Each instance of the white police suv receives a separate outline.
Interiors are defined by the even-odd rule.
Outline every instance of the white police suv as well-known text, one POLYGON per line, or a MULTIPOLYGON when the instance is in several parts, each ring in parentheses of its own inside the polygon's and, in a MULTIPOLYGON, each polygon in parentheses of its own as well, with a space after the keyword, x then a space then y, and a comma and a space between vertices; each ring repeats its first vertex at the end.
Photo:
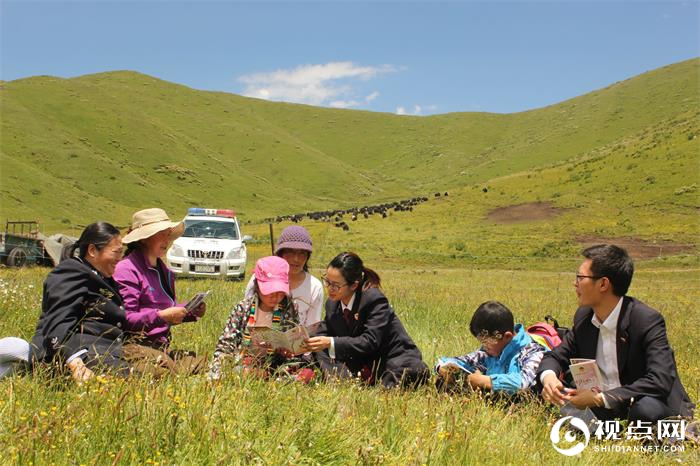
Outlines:
POLYGON ((190 208, 184 220, 185 226, 183 235, 174 241, 167 253, 167 259, 172 271, 181 276, 194 276, 233 278, 244 279, 247 256, 245 242, 253 239, 247 235, 241 238, 240 227, 234 211, 227 209, 216 209, 190 208))

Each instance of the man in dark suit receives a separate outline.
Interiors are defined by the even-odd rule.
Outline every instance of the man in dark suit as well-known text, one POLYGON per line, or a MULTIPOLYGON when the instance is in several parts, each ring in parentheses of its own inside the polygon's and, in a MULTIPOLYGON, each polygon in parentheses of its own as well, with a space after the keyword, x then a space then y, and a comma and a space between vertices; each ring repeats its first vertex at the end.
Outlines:
POLYGON ((591 408, 599 419, 627 418, 633 421, 653 422, 674 415, 691 416, 694 407, 681 383, 677 370, 673 352, 668 342, 664 318, 658 312, 639 301, 626 295, 632 279, 634 268, 632 260, 624 249, 613 245, 596 245, 583 250, 584 260, 578 270, 574 284, 580 307, 575 313, 573 328, 566 335, 561 345, 545 355, 538 370, 538 379, 542 388, 542 398, 561 407, 567 402, 579 409, 591 408), (598 392, 565 388, 559 377, 569 368, 571 358, 595 359, 603 379, 603 390, 598 392))

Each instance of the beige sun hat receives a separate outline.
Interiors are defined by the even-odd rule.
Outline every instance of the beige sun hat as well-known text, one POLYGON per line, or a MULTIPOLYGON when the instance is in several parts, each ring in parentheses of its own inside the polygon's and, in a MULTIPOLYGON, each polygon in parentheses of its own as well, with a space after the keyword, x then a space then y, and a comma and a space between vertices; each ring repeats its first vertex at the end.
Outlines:
POLYGON ((171 221, 167 214, 163 209, 157 208, 151 208, 139 211, 133 214, 131 226, 128 233, 122 239, 122 243, 126 244, 148 238, 163 230, 172 229, 170 236, 170 241, 173 241, 182 235, 184 231, 184 221, 176 222, 171 221))

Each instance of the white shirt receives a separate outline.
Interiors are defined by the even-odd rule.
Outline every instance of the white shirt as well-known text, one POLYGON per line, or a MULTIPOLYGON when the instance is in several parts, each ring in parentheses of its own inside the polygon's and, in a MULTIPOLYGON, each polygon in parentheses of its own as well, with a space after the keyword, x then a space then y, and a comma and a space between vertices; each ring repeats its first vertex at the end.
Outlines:
POLYGON ((297 310, 301 324, 306 326, 320 321, 324 302, 324 291, 320 280, 306 272, 305 280, 296 288, 291 291, 292 300, 297 310))
POLYGON ((596 361, 603 377, 604 390, 609 390, 621 386, 619 376, 619 371, 617 357, 617 347, 616 343, 617 327, 623 299, 621 298, 610 314, 602 324, 594 313, 591 323, 599 329, 599 335, 597 343, 596 356, 596 361))
POLYGON ((345 304, 341 301, 341 310, 344 311, 347 309, 348 310, 352 310, 355 298, 355 294, 353 293, 347 305, 345 304))
MULTIPOLYGON (((346 309, 352 311, 352 307, 354 303, 355 298, 355 294, 353 293, 347 305, 345 304, 341 301, 341 311, 345 311, 346 309)), ((332 336, 330 339, 329 356, 331 359, 335 359, 335 354, 334 339, 332 336)))
MULTIPOLYGON (((604 390, 609 390, 621 386, 619 376, 619 369, 617 357, 617 347, 616 343, 617 331, 617 325, 622 306, 623 298, 621 297, 611 313, 602 324, 594 313, 591 321, 593 325, 599 328, 599 335, 597 343, 596 356, 596 362, 603 378, 604 390)), ((540 379, 542 383, 549 373, 556 375, 554 371, 550 370, 546 370, 541 374, 540 379)), ((606 408, 610 408, 607 398, 603 394, 603 400, 606 408)))
MULTIPOLYGON (((299 315, 299 321, 301 325, 307 326, 320 321, 323 307, 324 297, 324 291, 321 282, 316 277, 305 271, 305 279, 299 286, 290 291, 292 302, 299 315)), ((253 285, 254 277, 251 277, 245 292, 245 297, 248 298, 253 295, 253 285)))

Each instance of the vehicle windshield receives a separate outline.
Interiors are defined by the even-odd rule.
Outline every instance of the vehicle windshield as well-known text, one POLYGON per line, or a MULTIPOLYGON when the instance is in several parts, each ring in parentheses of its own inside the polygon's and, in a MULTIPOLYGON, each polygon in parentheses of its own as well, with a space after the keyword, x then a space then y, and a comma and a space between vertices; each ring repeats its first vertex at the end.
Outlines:
POLYGON ((236 223, 230 222, 224 222, 208 220, 185 220, 185 229, 182 237, 199 238, 205 238, 222 239, 235 240, 239 239, 239 234, 236 223))

